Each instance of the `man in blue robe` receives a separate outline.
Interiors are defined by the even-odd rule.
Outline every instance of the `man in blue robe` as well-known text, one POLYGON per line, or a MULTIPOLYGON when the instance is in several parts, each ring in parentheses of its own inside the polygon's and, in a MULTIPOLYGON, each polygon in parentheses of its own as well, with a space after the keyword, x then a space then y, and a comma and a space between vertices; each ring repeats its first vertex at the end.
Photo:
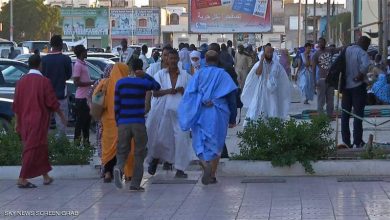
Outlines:
POLYGON ((206 62, 207 66, 199 70, 192 78, 187 87, 178 109, 178 115, 181 128, 185 131, 192 130, 192 142, 195 153, 199 157, 203 171, 202 183, 205 185, 217 182, 215 177, 218 164, 224 144, 227 133, 227 129, 235 127, 236 123, 237 110, 236 103, 236 96, 237 86, 227 72, 223 69, 217 67, 219 60, 217 51, 208 51, 206 54, 206 62))

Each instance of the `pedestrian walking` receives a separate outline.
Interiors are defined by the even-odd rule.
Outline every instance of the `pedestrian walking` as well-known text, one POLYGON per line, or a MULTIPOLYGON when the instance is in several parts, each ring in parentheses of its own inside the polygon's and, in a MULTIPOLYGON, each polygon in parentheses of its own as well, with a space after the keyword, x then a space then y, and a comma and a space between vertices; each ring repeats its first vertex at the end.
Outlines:
POLYGON ((311 44, 306 42, 305 47, 305 51, 299 55, 298 64, 298 76, 297 74, 298 80, 298 85, 301 91, 304 98, 305 99, 304 104, 309 104, 309 101, 312 101, 314 97, 314 83, 311 62, 311 44))
POLYGON ((227 128, 233 128, 236 124, 237 109, 236 102, 236 96, 237 86, 225 70, 217 67, 219 62, 219 56, 217 52, 213 51, 207 51, 206 56, 207 66, 199 70, 190 82, 185 92, 178 109, 178 116, 181 129, 187 131, 191 129, 192 133, 192 146, 198 158, 200 159, 203 170, 202 182, 204 185, 217 183, 216 174, 217 168, 223 149, 227 133, 227 128))
POLYGON ((143 72, 142 68, 143 62, 139 59, 134 59, 132 63, 132 74, 136 77, 124 77, 117 82, 115 86, 115 118, 118 129, 118 142, 116 156, 117 161, 114 171, 114 183, 117 188, 121 188, 123 187, 121 179, 124 167, 130 151, 134 150, 135 162, 134 172, 131 180, 130 191, 144 191, 144 188, 140 186, 144 173, 143 165, 146 154, 146 145, 148 141, 148 137, 145 125, 145 95, 147 90, 160 90, 160 85, 153 78, 143 72), (133 138, 135 143, 134 149, 130 148, 129 143, 133 138))
MULTIPOLYGON (((113 67, 110 74, 106 79, 102 80, 97 87, 94 92, 97 92, 105 89, 105 93, 102 117, 101 116, 102 132, 102 152, 101 161, 104 168, 104 182, 108 183, 112 181, 113 175, 113 169, 117 162, 116 153, 117 155, 118 141, 118 126, 115 119, 115 85, 120 79, 125 78, 129 76, 129 68, 126 64, 122 63, 116 63, 113 67)), ((134 151, 131 151, 127 158, 123 171, 124 171, 124 176, 127 181, 129 181, 133 175, 134 167, 134 151)), ((134 141, 128 143, 128 148, 134 147, 134 141)))
POLYGON ((253 67, 248 76, 247 81, 243 90, 241 97, 244 107, 248 108, 246 116, 247 120, 256 120, 260 117, 267 118, 273 117, 277 118, 286 119, 290 104, 290 91, 291 85, 286 73, 279 61, 273 61, 273 48, 269 46, 265 46, 264 53, 259 61, 253 67))
POLYGON ((41 65, 41 58, 37 55, 33 55, 28 60, 30 71, 18 81, 15 89, 15 93, 13 105, 13 111, 15 114, 16 131, 20 136, 23 144, 22 165, 19 177, 18 184, 18 188, 36 188, 36 186, 27 180, 42 175, 44 180, 42 184, 47 185, 51 184, 54 180, 47 173, 52 169, 49 161, 48 142, 48 131, 51 113, 56 112, 64 125, 67 123, 66 118, 60 108, 60 105, 50 81, 40 73, 41 65))
MULTIPOLYGON (((67 121, 68 109, 68 97, 67 90, 66 81, 70 79, 72 75, 72 62, 69 56, 62 54, 63 45, 63 41, 60 35, 55 35, 51 37, 50 43, 52 50, 47 55, 42 57, 42 74, 50 80, 55 91, 58 100, 60 104, 60 109, 64 114, 67 121)), ((59 123, 61 120, 57 114, 55 116, 55 120, 57 123, 57 129, 59 134, 66 135, 66 128, 63 124, 59 123)))
POLYGON ((178 54, 175 50, 171 50, 168 57, 169 63, 168 68, 160 71, 156 74, 154 78, 161 86, 161 91, 153 91, 153 96, 157 98, 151 110, 148 115, 146 125, 149 137, 148 148, 148 153, 151 159, 148 170, 149 174, 154 175, 156 171, 159 161, 163 161, 174 165, 177 171, 175 177, 180 178, 187 178, 187 174, 184 172, 192 158, 192 151, 190 143, 190 134, 181 130, 177 118, 177 109, 188 83, 191 78, 191 75, 178 67, 178 62, 179 58, 178 54))
POLYGON ((334 92, 335 88, 330 85, 326 83, 326 78, 332 63, 332 59, 334 54, 339 52, 343 48, 326 47, 326 42, 325 38, 320 37, 318 43, 319 48, 313 56, 312 61, 312 71, 315 76, 315 84, 317 91, 317 109, 319 113, 324 113, 324 107, 326 103, 326 113, 330 118, 333 117, 334 105, 334 92))

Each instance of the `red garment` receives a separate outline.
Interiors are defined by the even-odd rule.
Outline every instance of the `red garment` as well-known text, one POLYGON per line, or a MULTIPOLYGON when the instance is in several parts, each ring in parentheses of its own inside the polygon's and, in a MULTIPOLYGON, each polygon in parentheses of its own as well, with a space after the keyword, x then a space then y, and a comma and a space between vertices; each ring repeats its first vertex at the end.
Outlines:
POLYGON ((51 112, 59 110, 59 103, 57 99, 53 88, 49 79, 41 75, 30 73, 21 78, 16 85, 13 107, 13 111, 17 116, 17 131, 20 135, 23 143, 22 166, 20 173, 20 178, 33 178, 48 173, 51 169, 48 156, 48 131, 51 112))

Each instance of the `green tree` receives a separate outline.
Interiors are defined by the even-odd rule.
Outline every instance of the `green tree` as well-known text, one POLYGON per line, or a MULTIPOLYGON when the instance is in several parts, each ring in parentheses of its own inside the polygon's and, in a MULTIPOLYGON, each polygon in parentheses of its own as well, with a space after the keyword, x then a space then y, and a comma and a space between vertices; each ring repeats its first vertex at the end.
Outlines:
MULTIPOLYGON (((53 7, 43 4, 44 0, 13 0, 13 4, 14 32, 14 41, 18 42, 26 40, 49 40, 50 34, 62 34, 62 27, 59 26, 61 19, 60 9, 57 7, 53 7)), ((0 15, 0 20, 3 24, 3 30, 0 34, 1 38, 9 39, 10 33, 9 34, 10 20, 10 7, 9 3, 3 6, 0 15)))

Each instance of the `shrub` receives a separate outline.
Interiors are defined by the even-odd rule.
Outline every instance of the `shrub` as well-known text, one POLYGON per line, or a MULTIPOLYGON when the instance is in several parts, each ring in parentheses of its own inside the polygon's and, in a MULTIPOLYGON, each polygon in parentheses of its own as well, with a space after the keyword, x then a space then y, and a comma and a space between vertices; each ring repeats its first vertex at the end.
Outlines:
POLYGON ((282 120, 277 118, 261 119, 249 122, 242 132, 238 132, 238 137, 242 139, 239 144, 240 154, 233 156, 233 159, 244 160, 262 160, 271 161, 273 166, 290 166, 299 161, 307 172, 313 175, 314 171, 310 162, 325 158, 334 150, 332 146, 333 140, 329 137, 332 133, 330 122, 326 116, 322 115, 314 118, 310 121, 298 121, 294 119, 288 120, 282 120))
MULTIPOLYGON (((65 135, 56 137, 52 132, 48 134, 49 154, 49 159, 52 165, 80 165, 89 164, 91 158, 93 154, 93 148, 90 146, 83 147, 81 146, 77 146, 70 141, 65 135)), ((0 166, 21 165, 22 143, 18 134, 12 129, 0 129, 0 166)))
POLYGON ((2 127, 0 127, 0 166, 21 165, 21 162, 22 144, 18 135, 14 130, 12 125, 10 129, 6 129, 2 127))

